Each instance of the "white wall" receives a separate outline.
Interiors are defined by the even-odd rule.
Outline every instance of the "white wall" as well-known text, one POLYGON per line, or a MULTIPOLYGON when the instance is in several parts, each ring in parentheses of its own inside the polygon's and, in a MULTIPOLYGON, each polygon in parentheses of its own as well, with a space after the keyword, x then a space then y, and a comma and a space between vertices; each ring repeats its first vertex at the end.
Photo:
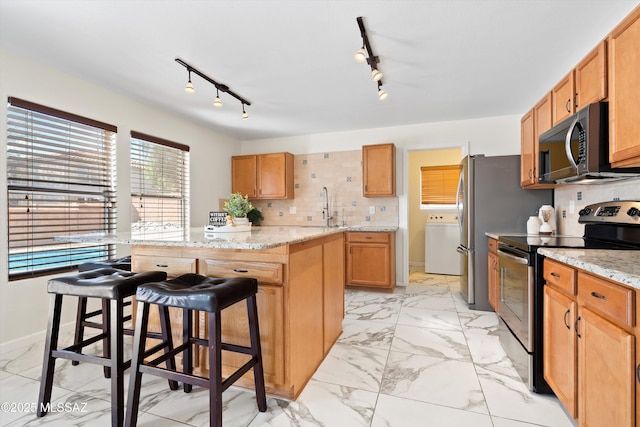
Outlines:
MULTIPOLYGON (((86 82, 22 58, 2 49, 0 53, 0 114, 3 132, 0 138, 0 152, 6 153, 6 100, 11 96, 23 99, 118 126, 117 144, 118 200, 118 229, 128 231, 130 219, 129 204, 129 131, 134 130, 189 145, 191 149, 191 226, 201 226, 206 223, 208 211, 217 207, 219 198, 227 198, 230 190, 230 156, 239 154, 237 141, 217 133, 209 128, 160 111, 126 96, 86 82)), ((7 233, 0 233, 0 343, 6 348, 41 335, 45 328, 48 303, 46 288, 47 277, 7 282, 7 233)), ((0 156, 0 198, 0 230, 7 230, 6 169, 6 155, 0 156)), ((72 310, 66 310, 67 315, 62 321, 71 321, 72 310)), ((125 255, 128 248, 118 248, 120 255, 125 255)))
POLYGON ((483 154, 490 156, 520 154, 520 115, 510 115, 497 117, 445 122, 418 124, 414 125, 297 136, 246 141, 242 141, 241 148, 243 154, 255 154, 286 151, 296 154, 354 150, 364 145, 392 142, 397 146, 396 158, 396 192, 399 199, 399 228, 396 238, 396 262, 397 282, 408 283, 408 193, 408 151, 417 150, 454 148, 463 147, 463 157, 467 154, 483 154))

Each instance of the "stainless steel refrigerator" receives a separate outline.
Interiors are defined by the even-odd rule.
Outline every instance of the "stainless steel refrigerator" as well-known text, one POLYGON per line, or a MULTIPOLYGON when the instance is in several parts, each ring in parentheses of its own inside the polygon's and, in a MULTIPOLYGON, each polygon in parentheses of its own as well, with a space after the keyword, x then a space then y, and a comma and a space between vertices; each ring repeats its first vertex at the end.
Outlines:
POLYGON ((492 310, 488 300, 488 238, 485 232, 506 233, 526 233, 526 223, 529 217, 537 214, 541 205, 553 205, 553 190, 523 190, 520 185, 520 155, 486 157, 482 155, 472 155, 464 158, 461 163, 461 170, 457 198, 457 210, 460 233, 460 244, 457 249, 461 255, 461 292, 471 308, 479 310, 492 310))

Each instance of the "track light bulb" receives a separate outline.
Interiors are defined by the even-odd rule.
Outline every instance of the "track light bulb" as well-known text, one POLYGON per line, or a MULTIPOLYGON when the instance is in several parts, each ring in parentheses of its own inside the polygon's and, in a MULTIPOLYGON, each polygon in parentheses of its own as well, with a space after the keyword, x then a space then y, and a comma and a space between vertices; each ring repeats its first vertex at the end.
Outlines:
POLYGON ((383 74, 379 71, 377 69, 373 69, 372 72, 372 77, 375 82, 377 82, 381 80, 383 76, 383 74))
POLYGON ((381 101, 386 99, 388 96, 388 95, 384 90, 380 88, 378 94, 379 98, 381 101))
POLYGON ((363 46, 362 48, 360 48, 354 56, 355 61, 359 63, 361 63, 365 62, 366 58, 366 54, 363 46))
POLYGON ((185 87, 185 92, 190 93, 194 93, 195 91, 192 83, 191 80, 189 80, 185 87))
POLYGON ((243 120, 247 120, 249 117, 250 116, 246 113, 244 103, 242 105, 242 118, 243 120))
POLYGON ((217 87, 216 88, 216 97, 213 104, 215 108, 216 107, 222 107, 222 103, 219 97, 219 91, 217 87))

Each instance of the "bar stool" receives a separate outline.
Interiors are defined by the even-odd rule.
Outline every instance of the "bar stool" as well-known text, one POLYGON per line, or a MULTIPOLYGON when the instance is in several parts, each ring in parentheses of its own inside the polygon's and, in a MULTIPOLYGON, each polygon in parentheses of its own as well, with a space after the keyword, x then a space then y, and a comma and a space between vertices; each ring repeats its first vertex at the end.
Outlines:
MULTIPOLYGON (((104 317, 101 323, 95 321, 89 320, 104 313, 108 314, 108 310, 105 310, 105 304, 108 304, 108 300, 102 300, 102 308, 88 313, 87 312, 87 297, 79 297, 77 309, 75 330, 74 335, 74 345, 78 345, 83 341, 85 328, 101 329, 103 333, 107 333, 106 324, 104 317)), ((131 256, 127 256, 122 258, 103 261, 95 261, 83 263, 78 266, 78 272, 84 272, 94 270, 101 268, 113 268, 127 271, 131 271, 131 256)), ((110 378, 110 368, 104 367, 105 378, 110 378)), ((133 335, 133 330, 125 328, 124 335, 133 335)), ((124 302, 124 307, 131 306, 131 300, 129 299, 124 302)), ((123 317, 124 322, 131 320, 131 314, 123 317)), ((79 361, 72 361, 72 365, 78 365, 79 361)), ((108 341, 104 347, 109 348, 108 341)))
MULTIPOLYGON (((38 418, 46 415, 51 398, 55 367, 55 363, 58 358, 101 365, 111 370, 111 412, 112 426, 121 427, 124 417, 124 397, 123 380, 124 372, 131 364, 131 360, 125 361, 123 354, 123 310, 124 298, 134 295, 138 286, 147 283, 166 279, 166 272, 156 272, 133 273, 111 268, 103 268, 73 275, 54 278, 48 281, 48 292, 50 296, 50 305, 43 364, 37 411, 38 418), (106 314, 104 321, 105 329, 101 334, 63 349, 58 349, 58 343, 63 296, 75 296, 87 298, 99 298, 107 302, 102 306, 106 314), (105 350, 104 357, 82 353, 83 348, 102 339, 105 350)), ((160 309, 161 333, 149 335, 162 340, 162 345, 172 346, 168 314, 168 309, 160 309)), ((166 362, 168 367, 175 369, 175 358, 169 357, 166 362)), ((171 380, 170 389, 178 389, 177 382, 171 380)))
POLYGON ((197 274, 189 273, 172 280, 138 286, 136 300, 139 304, 137 310, 134 343, 125 426, 135 427, 137 424, 142 374, 147 373, 172 380, 184 382, 184 392, 189 393, 194 385, 209 388, 210 426, 222 427, 222 392, 253 367, 257 405, 261 413, 267 410, 256 301, 257 280, 252 278, 210 278, 197 274), (183 308, 183 343, 153 361, 145 362, 141 350, 145 348, 145 341, 150 304, 183 308), (222 343, 221 334, 221 310, 246 299, 251 347, 222 343), (221 349, 252 356, 247 362, 223 381, 222 376, 221 349), (209 379, 195 375, 192 371, 193 351, 194 344, 209 347, 209 379), (207 340, 193 337, 192 310, 208 312, 208 335, 207 340), (183 372, 157 367, 160 362, 183 351, 183 372))

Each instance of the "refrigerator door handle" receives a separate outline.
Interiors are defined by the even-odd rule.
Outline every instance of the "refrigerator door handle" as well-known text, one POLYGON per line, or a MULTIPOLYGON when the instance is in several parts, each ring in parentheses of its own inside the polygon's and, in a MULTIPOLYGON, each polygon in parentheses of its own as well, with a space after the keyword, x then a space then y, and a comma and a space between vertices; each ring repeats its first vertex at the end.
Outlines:
POLYGON ((463 227, 464 203, 464 197, 463 170, 461 170, 456 193, 456 211, 458 223, 461 232, 463 227))

